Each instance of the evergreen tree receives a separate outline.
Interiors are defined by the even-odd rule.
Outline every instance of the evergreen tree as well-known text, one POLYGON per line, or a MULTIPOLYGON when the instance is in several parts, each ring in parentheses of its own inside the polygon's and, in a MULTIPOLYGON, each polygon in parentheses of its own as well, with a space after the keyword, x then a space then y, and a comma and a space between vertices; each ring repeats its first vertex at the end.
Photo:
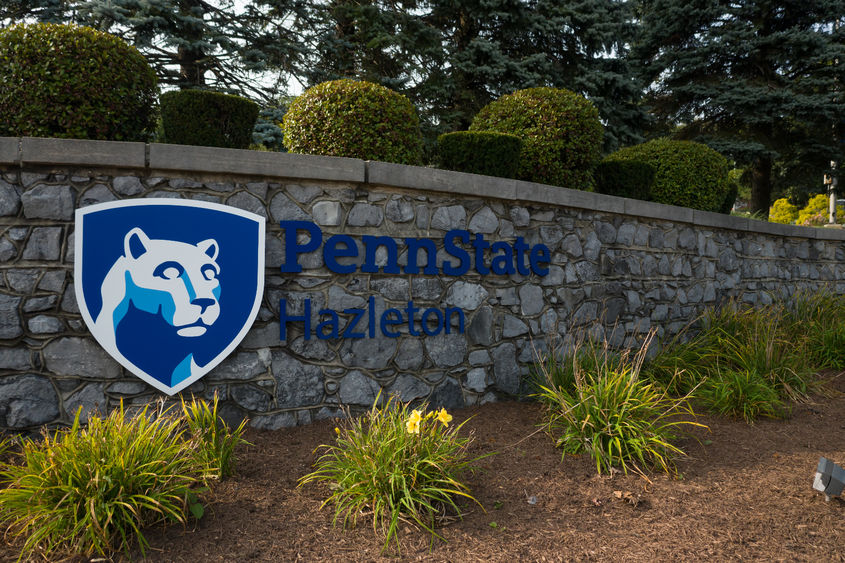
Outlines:
POLYGON ((736 2, 705 0, 643 0, 641 14, 644 32, 636 54, 642 62, 646 79, 652 83, 651 101, 656 117, 679 126, 678 136, 698 139, 749 167, 751 173, 752 211, 767 214, 771 199, 775 161, 780 161, 781 167, 816 164, 815 176, 820 180, 831 159, 842 159, 842 143, 835 126, 845 120, 845 106, 842 102, 841 86, 845 81, 845 28, 833 24, 845 14, 845 0, 814 0, 779 2, 747 0, 736 2))

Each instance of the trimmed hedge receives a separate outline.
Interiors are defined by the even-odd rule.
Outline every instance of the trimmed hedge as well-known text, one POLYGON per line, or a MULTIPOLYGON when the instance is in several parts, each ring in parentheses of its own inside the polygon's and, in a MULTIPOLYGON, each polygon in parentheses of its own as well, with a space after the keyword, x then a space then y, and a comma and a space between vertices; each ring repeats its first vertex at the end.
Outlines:
POLYGON ((144 57, 134 48, 115 36, 86 27, 51 24, 21 24, 0 30, 0 136, 27 136, 131 141, 148 139, 156 124, 156 75, 144 57))
POLYGON ((322 83, 310 88, 292 102, 283 120, 284 142, 289 152, 295 153, 350 157, 406 164, 420 164, 422 155, 422 138, 416 109, 406 97, 385 87, 369 82, 342 79, 322 83))
POLYGON ((523 140, 517 177, 525 180, 578 189, 588 189, 593 185, 592 170, 599 160, 602 143, 603 131, 596 107, 582 96, 568 90, 542 87, 520 90, 502 97, 483 108, 473 120, 470 131, 494 131, 516 135, 523 140))
POLYGON ((444 169, 507 178, 516 178, 522 141, 519 137, 508 134, 489 131, 459 131, 440 135, 437 140, 438 144, 439 167, 444 169))
POLYGON ((729 198, 731 188, 728 176, 730 168, 727 159, 714 150, 700 143, 689 141, 679 141, 667 139, 657 139, 642 144, 624 148, 608 156, 606 161, 635 161, 650 164, 655 170, 655 179, 651 188, 651 201, 713 212, 721 211, 729 198))
POLYGON ((799 212, 797 207, 789 202, 789 200, 785 198, 775 200, 769 211, 769 222, 784 224, 794 224, 798 216, 799 212))
POLYGON ((655 178, 655 170, 653 166, 645 162, 604 160, 595 168, 594 175, 596 192, 604 194, 642 200, 650 200, 651 188, 655 178))
POLYGON ((245 98, 206 90, 178 90, 164 93, 160 98, 165 142, 176 144, 246 149, 252 141, 252 134, 259 112, 259 105, 245 98))

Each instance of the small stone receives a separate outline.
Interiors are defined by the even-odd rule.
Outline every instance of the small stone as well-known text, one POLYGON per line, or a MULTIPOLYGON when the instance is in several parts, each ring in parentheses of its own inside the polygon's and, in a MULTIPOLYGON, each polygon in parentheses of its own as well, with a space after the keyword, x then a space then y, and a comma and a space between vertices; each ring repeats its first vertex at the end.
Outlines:
POLYGON ((58 292, 62 290, 66 276, 65 270, 53 270, 45 273, 38 284, 38 288, 45 291, 58 292))
POLYGON ((318 366, 311 364, 305 364, 279 350, 273 352, 271 368, 276 382, 275 394, 277 405, 282 408, 292 408, 309 406, 319 404, 322 398, 324 385, 322 371, 318 366))
POLYGON ((22 348, 12 348, 2 347, 0 350, 0 369, 23 370, 30 369, 31 365, 30 353, 28 349, 22 348))
POLYGON ((448 334, 442 333, 435 336, 430 336, 425 339, 425 346, 429 356, 438 367, 453 367, 462 363, 466 357, 467 351, 467 345, 466 340, 463 335, 454 333, 448 334))
POLYGON ((488 234, 494 233, 500 224, 498 218, 490 208, 485 206, 475 213, 469 223, 469 230, 473 232, 488 234))
POLYGON ((372 280, 370 283, 371 288, 379 293, 386 299, 397 301, 407 301, 409 294, 409 283, 407 279, 401 278, 389 278, 385 279, 372 280))
POLYGON ((453 305, 465 310, 476 310, 488 296, 488 292, 482 285, 460 281, 456 281, 449 289, 446 296, 446 304, 453 305))
POLYGON ((95 184, 81 195, 79 199, 79 206, 80 208, 96 204, 114 201, 117 199, 113 193, 104 184, 95 184))
POLYGON ((394 362, 399 369, 404 370, 418 370, 423 364, 424 359, 422 343, 420 339, 403 339, 400 344, 394 362))
POLYGON ((269 356, 263 356, 257 352, 242 352, 229 356, 209 373, 207 377, 207 381, 236 380, 246 380, 251 379, 262 374, 266 374, 269 366, 269 356))
POLYGON ((516 350, 513 343, 508 342, 500 345, 493 349, 492 353, 495 385, 500 391, 511 394, 515 394, 519 391, 520 383, 520 370, 516 360, 516 350))
POLYGON ((73 218, 74 208, 74 198, 72 188, 68 186, 39 185, 24 192, 21 197, 25 217, 29 219, 39 218, 44 219, 69 220, 73 218))
POLYGON ((490 361, 490 356, 488 350, 475 350, 470 353, 469 357, 469 361, 471 365, 475 366, 488 364, 490 361))
POLYGON ((396 223, 403 223, 411 221, 414 217, 414 209, 411 202, 400 196, 393 196, 386 205, 385 212, 387 219, 396 223))
POLYGON ((394 383, 387 389, 388 395, 394 395, 398 396, 399 400, 403 402, 408 402, 428 396, 431 391, 428 385, 416 377, 408 374, 402 374, 395 379, 394 383))
POLYGON ((549 247, 553 249, 563 238, 563 232, 561 228, 555 225, 556 226, 544 226, 540 227, 540 236, 544 243, 549 247))
POLYGON ((310 217, 295 203, 283 193, 279 193, 271 200, 270 209, 270 213, 273 220, 277 222, 282 221, 309 221, 310 217))
POLYGON ((87 423, 90 417, 97 414, 101 415, 106 413, 107 409, 107 399, 104 392, 104 385, 100 383, 88 383, 81 389, 75 392, 64 401, 65 410, 69 418, 73 419, 79 410, 79 419, 82 424, 87 423))
POLYGON ((341 380, 340 387, 339 396, 341 403, 358 405, 371 406, 375 401, 376 396, 379 394, 380 388, 377 382, 367 377, 361 371, 351 371, 341 380))
POLYGON ((348 226, 371 226, 376 227, 381 225, 384 218, 382 208, 378 206, 364 203, 356 203, 349 213, 347 220, 348 226))
POLYGON ((138 394, 144 392, 148 387, 144 382, 122 381, 120 382, 114 383, 107 388, 106 392, 124 396, 129 396, 138 394))
POLYGON ((543 291, 541 287, 533 284, 525 284, 519 288, 519 292, 522 315, 531 316, 540 313, 544 307, 543 291))
POLYGON ((513 207, 510 211, 510 216, 513 223, 516 227, 527 227, 530 223, 530 214, 526 208, 520 207, 513 207))
POLYGON ((323 191, 321 187, 313 185, 308 185, 304 186, 295 184, 285 185, 285 190, 297 201, 304 204, 310 203, 312 201, 323 193, 323 191))
POLYGON ((226 200, 226 204, 255 214, 266 218, 267 214, 264 204, 255 196, 247 192, 241 191, 231 196, 226 200))
POLYGON ((59 318, 46 315, 39 315, 30 319, 27 324, 29 331, 34 334, 47 334, 61 332, 65 327, 59 318))
POLYGON ((465 406, 462 389, 458 381, 451 377, 446 377, 438 386, 431 395, 429 402, 433 409, 443 408, 449 410, 459 409, 465 406))
POLYGON ((435 210, 431 223, 431 228, 447 231, 458 229, 466 229, 466 211, 463 206, 455 205, 456 206, 440 207, 435 210))
POLYGON ((250 418, 250 426, 262 430, 277 430, 284 428, 296 426, 297 420, 295 414, 290 412, 283 412, 280 413, 254 416, 250 418))
POLYGON ((21 326, 21 321, 19 309, 22 298, 0 293, 0 338, 5 339, 10 339, 15 338, 23 334, 23 330, 21 326))
POLYGON ((0 179, 0 216, 16 216, 20 209, 21 205, 20 188, 19 188, 0 179))
POLYGON ((6 262, 10 261, 17 253, 17 249, 12 242, 5 238, 0 238, 0 262, 6 262))
POLYGON ((503 326, 502 335, 503 338, 510 338, 528 333, 528 326, 517 318, 511 315, 505 315, 503 326))
POLYGON ((471 390, 477 392, 484 392, 487 386, 486 379, 486 369, 482 368, 476 368, 469 371, 466 376, 466 387, 471 390))
POLYGON ((54 422, 59 415, 59 399, 54 387, 46 377, 35 375, 21 375, 19 376, 3 377, 0 381, 0 421, 3 426, 13 428, 22 428, 54 422))
POLYGON ((62 234, 62 227, 35 227, 24 250, 23 258, 27 260, 47 260, 51 261, 59 259, 61 254, 62 234))
POLYGON ((316 223, 322 226, 338 226, 341 222, 341 215, 342 209, 340 203, 335 201, 321 201, 314 204, 312 208, 312 214, 316 223))
POLYGON ((43 349, 43 355, 47 370, 57 375, 63 376, 96 377, 106 379, 113 379, 119 377, 121 373, 121 367, 97 344, 92 339, 75 337, 67 337, 53 340, 43 349))
POLYGON ((251 413, 268 411, 273 398, 266 392, 252 385, 246 384, 230 385, 230 394, 233 401, 239 406, 251 413))
POLYGON ((613 243, 616 241, 617 233, 616 229, 611 223, 605 222, 599 222, 596 227, 597 235, 600 241, 605 244, 613 243))
POLYGON ((478 312, 473 316, 468 328, 467 335, 472 343, 487 346, 492 343, 492 332, 493 318, 492 307, 480 307, 478 312))
POLYGON ((412 294, 415 299, 430 301, 437 301, 440 299, 442 292, 442 286, 440 280, 436 278, 426 278, 414 277, 412 280, 412 294))
POLYGON ((144 187, 141 182, 140 179, 134 176, 120 176, 114 178, 112 185, 119 194, 126 196, 134 196, 139 194, 144 191, 144 187))
POLYGON ((397 348, 398 343, 396 338, 387 338, 379 334, 374 338, 347 339, 339 352, 345 365, 373 369, 381 369, 387 366, 389 361, 393 356, 397 348))

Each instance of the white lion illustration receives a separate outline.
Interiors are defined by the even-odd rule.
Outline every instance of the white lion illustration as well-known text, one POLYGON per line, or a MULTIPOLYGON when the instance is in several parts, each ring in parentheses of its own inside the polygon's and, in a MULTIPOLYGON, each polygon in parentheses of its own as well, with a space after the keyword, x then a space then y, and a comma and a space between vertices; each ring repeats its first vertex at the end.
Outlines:
MULTIPOLYGON (((171 240, 151 239, 137 226, 124 236, 124 255, 118 258, 107 274, 101 287, 102 307, 95 322, 98 334, 111 341, 102 344, 116 348, 116 329, 129 310, 130 304, 140 311, 160 316, 173 327, 178 336, 190 338, 203 335, 220 315, 220 284, 218 278, 221 269, 216 262, 219 250, 217 242, 210 238, 195 245, 171 240)), ((195 364, 186 357, 186 362, 180 365, 180 371, 193 371, 195 364)))

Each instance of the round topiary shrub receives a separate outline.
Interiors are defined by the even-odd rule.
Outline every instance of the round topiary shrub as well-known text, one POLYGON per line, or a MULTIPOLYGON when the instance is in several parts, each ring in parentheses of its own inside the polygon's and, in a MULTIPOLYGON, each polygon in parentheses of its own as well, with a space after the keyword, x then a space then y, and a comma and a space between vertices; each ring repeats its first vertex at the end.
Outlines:
POLYGON ((785 198, 775 200, 769 211, 769 222, 784 224, 791 224, 795 222, 798 217, 799 212, 797 207, 789 202, 789 200, 785 198))
POLYGON ((205 90, 178 90, 164 93, 160 98, 164 135, 166 143, 244 149, 248 148, 252 140, 252 134, 260 109, 258 105, 250 100, 237 96, 205 90))
POLYGON ((415 108, 405 96, 379 85, 368 82, 343 79, 322 83, 310 88, 292 102, 283 120, 284 142, 289 152, 295 153, 350 157, 406 164, 419 164, 422 156, 422 137, 415 108))
POLYGON ((635 161, 649 163, 655 170, 655 179, 652 185, 650 197, 652 201, 718 213, 723 208, 731 190, 728 174, 730 169, 727 159, 714 150, 700 143, 689 141, 680 141, 665 139, 657 139, 639 145, 623 148, 607 157, 607 161, 635 161))
POLYGON ((155 128, 156 75, 144 57, 134 48, 117 37, 85 27, 50 24, 20 24, 0 31, 0 136, 25 136, 115 140, 146 140, 155 128))
POLYGON ((636 161, 610 160, 604 160, 597 165, 594 172, 595 186, 596 192, 616 196, 642 200, 650 200, 651 186, 655 178, 655 168, 648 163, 636 161))
POLYGON ((514 178, 517 172, 522 142, 518 136, 490 131, 459 131, 440 135, 437 140, 438 145, 439 166, 444 169, 507 178, 514 178))
POLYGON ((521 90, 502 97, 483 108, 474 119, 470 131, 495 131, 516 135, 523 140, 517 177, 521 179, 577 189, 589 189, 592 184, 592 170, 600 158, 603 130, 596 107, 582 96, 567 90, 542 87, 521 90))

